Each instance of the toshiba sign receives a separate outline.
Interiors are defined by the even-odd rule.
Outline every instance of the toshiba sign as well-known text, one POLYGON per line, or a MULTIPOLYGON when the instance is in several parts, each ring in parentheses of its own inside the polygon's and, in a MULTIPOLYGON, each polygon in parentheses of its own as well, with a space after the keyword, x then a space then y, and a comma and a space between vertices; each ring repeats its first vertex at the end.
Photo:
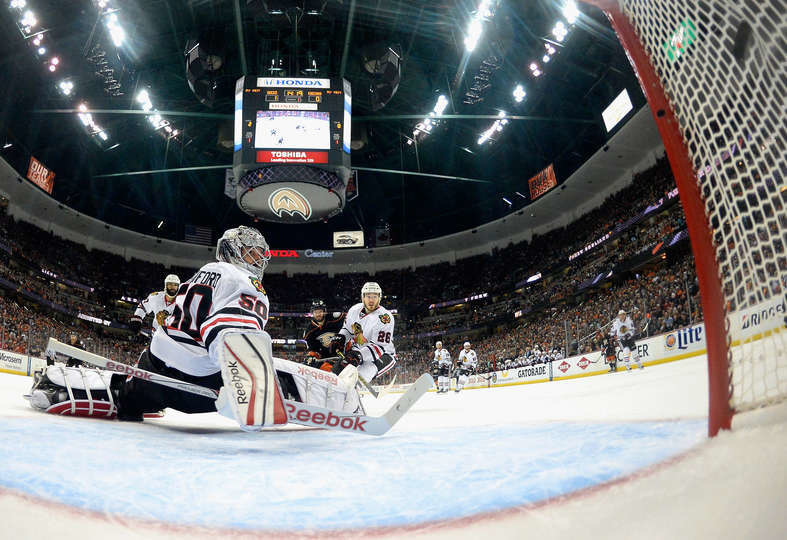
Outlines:
POLYGON ((328 151, 309 151, 259 150, 256 155, 256 161, 259 163, 311 163, 328 164, 328 151))

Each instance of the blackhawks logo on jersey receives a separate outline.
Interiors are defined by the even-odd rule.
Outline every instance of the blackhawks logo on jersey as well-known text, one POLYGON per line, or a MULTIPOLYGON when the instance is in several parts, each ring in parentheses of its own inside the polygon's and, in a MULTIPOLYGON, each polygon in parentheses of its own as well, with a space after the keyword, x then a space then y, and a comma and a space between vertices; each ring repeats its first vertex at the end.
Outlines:
POLYGON ((248 276, 252 284, 256 290, 263 294, 267 294, 261 282, 258 278, 252 276, 248 276))
POLYGON ((379 315, 379 317, 380 321, 384 324, 387 324, 391 322, 391 318, 389 314, 387 313, 386 313, 379 315))

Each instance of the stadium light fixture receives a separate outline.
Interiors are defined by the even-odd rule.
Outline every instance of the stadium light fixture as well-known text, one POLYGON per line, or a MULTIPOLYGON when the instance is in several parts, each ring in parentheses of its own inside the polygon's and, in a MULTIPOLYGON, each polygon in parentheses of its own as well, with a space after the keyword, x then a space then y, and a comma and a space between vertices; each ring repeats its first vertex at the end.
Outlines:
POLYGON ((29 34, 30 29, 36 26, 38 22, 33 11, 27 9, 24 13, 20 23, 26 30, 29 34))
POLYGON ((117 13, 110 14, 108 19, 107 26, 111 38, 116 47, 120 47, 123 43, 125 39, 126 35, 124 30, 118 21, 117 13))
POLYGON ((59 86, 60 90, 64 95, 68 96, 72 93, 74 86, 73 82, 66 80, 64 80, 59 83, 58 88, 59 86))
POLYGON ((562 21, 558 21, 555 25, 552 30, 552 34, 558 42, 562 42, 565 38, 568 32, 568 30, 565 25, 562 21))
POLYGON ((564 6, 562 11, 564 16, 569 24, 574 24, 576 21, 580 13, 576 3, 574 0, 568 0, 564 6))
POLYGON ((50 64, 48 69, 49 69, 50 72, 52 72, 56 71, 56 65, 52 64, 50 64))
POLYGON ((517 103, 521 103, 524 99, 526 96, 526 92, 521 84, 517 84, 513 92, 513 94, 514 98, 517 103))
POLYGON ((35 46, 39 46, 41 44, 43 35, 39 34, 34 37, 33 39, 33 43, 35 46))
POLYGON ((98 132, 98 136, 104 141, 106 141, 108 140, 108 136, 106 132, 102 130, 98 132))
POLYGON ((502 200, 510 207, 512 206, 512 202, 508 199, 506 197, 502 197, 502 200))
POLYGON ((22 9, 26 6, 26 1, 24 0, 12 0, 10 3, 10 7, 12 8, 21 10, 22 9))
POLYGON ((164 222, 164 220, 161 220, 158 224, 156 228, 159 229, 163 226, 164 222))
POLYGON ((50 61, 51 64, 55 66, 57 66, 60 62, 59 58, 55 56, 50 61))
POLYGON ((551 57, 547 54, 545 54, 542 58, 542 62, 544 63, 548 63, 551 59, 551 57))
POLYGON ((474 18, 470 23, 468 30, 468 35, 465 37, 464 42, 467 52, 472 52, 476 47, 481 36, 483 27, 481 22, 478 18, 474 18))
POLYGON ((37 51, 40 56, 43 56, 46 52, 46 48, 44 47, 39 47, 37 51))

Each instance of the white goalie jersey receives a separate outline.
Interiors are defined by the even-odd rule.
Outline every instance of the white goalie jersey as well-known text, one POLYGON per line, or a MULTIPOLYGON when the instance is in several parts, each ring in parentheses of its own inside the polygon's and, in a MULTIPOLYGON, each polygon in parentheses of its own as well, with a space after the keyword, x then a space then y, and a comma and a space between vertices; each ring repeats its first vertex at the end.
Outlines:
POLYGON ((446 349, 442 348, 443 349, 435 349, 434 354, 433 362, 440 366, 451 366, 452 364, 450 353, 446 349))
POLYGON ((476 367, 477 363, 477 355, 473 349, 467 350, 463 348, 458 357, 458 368, 468 371, 474 371, 476 367))
POLYGON ((162 327, 154 334, 150 347, 151 353, 172 367, 184 373, 195 376, 207 376, 220 371, 220 366, 209 354, 210 346, 221 330, 233 328, 248 330, 263 330, 268 319, 269 301, 261 282, 255 275, 230 264, 222 262, 214 262, 205 265, 191 278, 182 284, 175 301, 175 308, 162 327))
POLYGON ((387 309, 381 306, 371 313, 366 312, 362 302, 354 305, 348 310, 343 326, 340 330, 340 334, 345 336, 347 342, 360 349, 367 348, 375 359, 386 353, 395 358, 394 335, 394 317, 387 309))
POLYGON ((139 303, 131 319, 142 322, 147 315, 153 313, 152 327, 153 333, 161 327, 160 320, 164 320, 171 315, 176 305, 176 301, 168 302, 164 291, 157 291, 151 293, 148 297, 139 303))
POLYGON ((611 334, 621 340, 630 338, 634 336, 635 329, 634 324, 632 320, 629 316, 626 316, 625 320, 621 322, 619 318, 615 319, 612 327, 611 334))

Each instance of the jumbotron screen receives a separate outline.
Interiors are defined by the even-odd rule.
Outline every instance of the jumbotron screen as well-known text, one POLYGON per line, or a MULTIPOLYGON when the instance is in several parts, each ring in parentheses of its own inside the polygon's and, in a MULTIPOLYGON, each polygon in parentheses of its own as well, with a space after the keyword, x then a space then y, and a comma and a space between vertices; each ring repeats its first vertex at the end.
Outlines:
POLYGON ((242 164, 250 170, 257 164, 318 164, 349 167, 351 110, 351 95, 349 83, 342 79, 254 77, 243 77, 236 83, 235 107, 234 166, 242 164))

